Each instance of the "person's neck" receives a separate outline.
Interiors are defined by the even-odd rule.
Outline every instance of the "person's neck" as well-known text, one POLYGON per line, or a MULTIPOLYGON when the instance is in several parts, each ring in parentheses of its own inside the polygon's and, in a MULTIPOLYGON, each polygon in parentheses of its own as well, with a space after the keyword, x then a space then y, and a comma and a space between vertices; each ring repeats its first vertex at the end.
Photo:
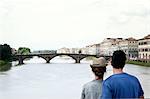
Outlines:
POLYGON ((95 76, 95 80, 102 80, 104 79, 97 76, 95 76))
POLYGON ((113 69, 113 74, 118 74, 123 73, 123 69, 121 68, 118 69, 114 68, 113 69))

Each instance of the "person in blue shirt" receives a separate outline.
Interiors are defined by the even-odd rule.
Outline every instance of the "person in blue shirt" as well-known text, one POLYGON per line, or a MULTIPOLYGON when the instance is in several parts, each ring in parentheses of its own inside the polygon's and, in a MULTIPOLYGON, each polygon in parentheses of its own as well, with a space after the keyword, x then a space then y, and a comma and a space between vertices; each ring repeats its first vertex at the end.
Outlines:
POLYGON ((143 90, 139 81, 136 77, 131 75, 124 72, 123 71, 124 66, 126 61, 126 54, 121 50, 116 50, 118 51, 114 51, 111 62, 111 64, 113 68, 113 75, 109 77, 104 81, 103 80, 102 90, 102 94, 100 98, 101 99, 125 99, 123 98, 128 99, 130 98, 134 99, 132 98, 136 99, 139 98, 144 99, 144 94, 143 90))

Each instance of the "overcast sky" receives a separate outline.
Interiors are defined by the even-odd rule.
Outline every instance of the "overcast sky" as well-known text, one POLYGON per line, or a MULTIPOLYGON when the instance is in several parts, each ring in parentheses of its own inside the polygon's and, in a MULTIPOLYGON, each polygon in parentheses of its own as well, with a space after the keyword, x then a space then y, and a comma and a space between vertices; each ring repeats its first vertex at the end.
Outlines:
POLYGON ((57 49, 63 47, 83 47, 90 44, 99 43, 106 37, 121 37, 126 38, 130 37, 141 38, 149 34, 150 34, 150 0, 0 0, 0 44, 8 43, 12 47, 17 48, 21 46, 29 47, 33 50, 44 49, 57 49))

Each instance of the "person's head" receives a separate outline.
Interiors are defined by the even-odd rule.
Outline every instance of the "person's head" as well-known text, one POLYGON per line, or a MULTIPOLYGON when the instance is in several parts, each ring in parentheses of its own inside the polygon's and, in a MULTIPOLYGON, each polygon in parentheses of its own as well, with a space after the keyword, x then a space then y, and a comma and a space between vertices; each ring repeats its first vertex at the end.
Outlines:
POLYGON ((92 69, 92 70, 95 75, 96 76, 100 78, 103 78, 104 73, 106 70, 107 62, 106 64, 106 59, 103 57, 98 58, 94 59, 92 64, 90 65, 92 69))
POLYGON ((121 50, 116 50, 118 51, 114 51, 111 62, 111 65, 114 67, 112 68, 119 69, 123 69, 124 66, 126 61, 126 54, 121 50))

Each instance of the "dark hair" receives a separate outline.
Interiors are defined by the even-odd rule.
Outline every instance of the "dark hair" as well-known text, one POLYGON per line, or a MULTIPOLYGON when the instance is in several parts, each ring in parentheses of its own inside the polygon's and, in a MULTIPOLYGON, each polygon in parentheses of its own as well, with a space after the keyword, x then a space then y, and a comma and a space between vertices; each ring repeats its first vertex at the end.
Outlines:
POLYGON ((123 68, 125 64, 126 60, 126 54, 121 50, 116 50, 118 51, 114 51, 112 58, 111 65, 114 67, 112 68, 120 69, 118 68, 123 68))
POLYGON ((104 72, 106 71, 106 67, 91 67, 94 74, 100 78, 103 78, 104 72))

